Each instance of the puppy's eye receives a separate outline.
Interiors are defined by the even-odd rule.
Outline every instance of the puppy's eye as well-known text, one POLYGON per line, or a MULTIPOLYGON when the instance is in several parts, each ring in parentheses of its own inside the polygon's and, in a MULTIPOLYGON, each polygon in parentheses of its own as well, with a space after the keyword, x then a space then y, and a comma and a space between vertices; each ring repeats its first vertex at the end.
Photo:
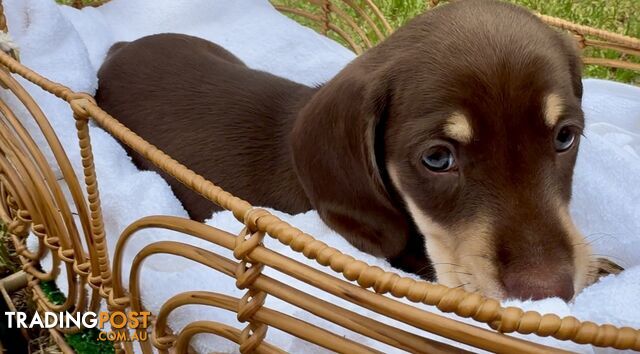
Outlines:
POLYGON ((449 147, 441 145, 432 147, 423 154, 422 161, 423 165, 433 172, 439 172, 437 173, 445 172, 449 171, 455 168, 455 161, 454 154, 449 147))
POLYGON ((569 150, 573 145, 576 139, 576 132, 572 128, 568 126, 563 126, 557 133, 555 139, 555 148, 557 152, 563 152, 569 150))

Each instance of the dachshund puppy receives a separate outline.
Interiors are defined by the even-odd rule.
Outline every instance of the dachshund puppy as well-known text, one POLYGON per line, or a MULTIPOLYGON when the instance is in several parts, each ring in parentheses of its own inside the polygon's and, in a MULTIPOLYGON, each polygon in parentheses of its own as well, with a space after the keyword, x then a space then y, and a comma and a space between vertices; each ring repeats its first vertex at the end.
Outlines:
MULTIPOLYGON (((291 214, 317 209, 322 219, 359 249, 391 261, 392 265, 444 284, 501 298, 541 298, 557 296, 567 300, 596 278, 596 268, 589 245, 573 223, 569 211, 573 170, 584 125, 580 59, 572 40, 548 27, 524 8, 491 0, 456 1, 418 16, 374 48, 361 55, 325 85, 313 88, 251 69, 227 51, 207 41, 185 35, 161 34, 114 46, 99 73, 98 103, 133 131, 207 179, 255 205, 271 207, 291 214)), ((192 218, 202 221, 218 208, 163 173, 192 218)), ((132 151, 131 155, 140 168, 159 170, 132 151)))

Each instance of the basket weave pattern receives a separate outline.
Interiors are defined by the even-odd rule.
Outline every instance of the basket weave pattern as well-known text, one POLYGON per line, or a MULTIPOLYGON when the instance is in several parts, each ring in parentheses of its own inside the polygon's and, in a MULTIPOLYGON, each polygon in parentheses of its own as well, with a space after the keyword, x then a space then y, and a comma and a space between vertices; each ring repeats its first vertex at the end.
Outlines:
MULTIPOLYGON (((269 326, 337 352, 371 353, 375 350, 314 325, 264 307, 265 296, 274 296, 348 329, 405 351, 430 353, 459 352, 457 348, 376 321, 307 294, 263 274, 264 267, 270 267, 364 308, 453 340, 489 351, 535 353, 559 350, 508 336, 502 333, 534 334, 598 346, 640 350, 640 329, 577 321, 574 317, 562 318, 500 305, 498 301, 477 294, 403 277, 369 265, 331 247, 281 220, 272 214, 228 193, 145 141, 100 108, 89 94, 77 92, 45 78, 21 64, 11 55, 0 52, 0 83, 14 94, 27 109, 44 136, 71 196, 67 199, 42 151, 6 103, 0 101, 0 219, 6 223, 39 309, 46 311, 97 311, 104 300, 111 311, 142 311, 139 274, 144 260, 152 254, 173 254, 200 263, 234 279, 237 287, 247 291, 241 299, 210 292, 186 292, 169 299, 154 317, 150 341, 140 343, 144 352, 152 350, 186 352, 191 338, 198 333, 209 333, 224 337, 239 344, 241 352, 278 353, 283 351, 264 341, 269 326), (230 211, 245 228, 236 235, 187 219, 170 216, 148 216, 129 225, 120 236, 111 261, 107 249, 88 123, 91 118, 113 136, 204 197, 230 211), (68 103, 74 114, 85 180, 78 180, 64 151, 45 115, 12 74, 21 76, 68 103), (187 244, 170 241, 160 241, 147 245, 135 257, 127 285, 122 282, 122 258, 128 242, 141 229, 170 229, 232 250, 236 261, 187 244), (189 304, 202 304, 237 313, 238 322, 247 323, 242 331, 226 324, 208 321, 195 321, 175 334, 167 325, 167 317, 174 309, 189 304), (321 272, 264 247, 262 241, 268 235, 320 264, 329 267, 346 280, 321 272), (69 289, 65 303, 57 305, 48 300, 40 286, 41 282, 57 279, 61 265, 66 268, 69 289), (488 324, 493 330, 476 327, 425 311, 381 294, 434 306, 441 310, 488 324), (38 238, 39 248, 35 253, 28 251, 25 241, 30 232, 38 238), (50 270, 40 270, 39 263, 46 251, 51 251, 53 264, 50 270)), ((275 5, 279 10, 313 21, 322 33, 340 36, 355 52, 360 53, 392 32, 392 28, 371 0, 352 1, 307 0, 316 7, 317 12, 275 5)), ((629 55, 640 55, 640 40, 578 25, 559 19, 540 15, 546 23, 575 33, 581 45, 613 49, 629 55)), ((584 62, 640 71, 640 65, 626 61, 585 58, 584 62)), ((115 343, 116 352, 133 352, 133 343, 115 343)), ((0 18, 0 29, 7 30, 3 14, 0 18)), ((52 329, 57 333, 73 332, 66 329, 52 329)), ((62 350, 72 350, 61 341, 62 350)))

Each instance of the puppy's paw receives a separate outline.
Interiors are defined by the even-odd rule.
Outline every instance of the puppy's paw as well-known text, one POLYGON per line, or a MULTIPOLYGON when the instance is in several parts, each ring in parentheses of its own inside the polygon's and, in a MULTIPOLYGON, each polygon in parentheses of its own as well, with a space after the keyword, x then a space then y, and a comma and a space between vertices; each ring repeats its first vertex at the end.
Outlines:
POLYGON ((609 275, 616 275, 624 271, 624 268, 611 260, 607 258, 599 257, 594 262, 594 272, 592 273, 591 280, 588 285, 595 283, 601 278, 605 277, 609 275))

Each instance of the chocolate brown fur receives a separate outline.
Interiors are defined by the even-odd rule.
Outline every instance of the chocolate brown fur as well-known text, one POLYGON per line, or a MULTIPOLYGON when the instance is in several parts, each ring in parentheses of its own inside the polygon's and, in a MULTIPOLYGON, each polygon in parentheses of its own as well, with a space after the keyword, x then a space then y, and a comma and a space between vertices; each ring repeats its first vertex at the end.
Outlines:
MULTIPOLYGON (((237 58, 222 48, 203 39, 179 34, 161 34, 142 38, 128 44, 116 44, 99 72, 99 88, 96 98, 102 107, 143 138, 199 174, 219 185, 232 194, 247 199, 256 205, 268 206, 290 213, 297 213, 312 208, 292 168, 290 145, 285 144, 299 106, 313 94, 314 89, 262 72, 250 70, 237 58)), ((169 182, 174 192, 192 218, 201 221, 211 216, 216 206, 174 179, 159 171, 169 182)), ((139 168, 159 170, 135 152, 128 150, 139 168)))
MULTIPOLYGON (((570 200, 572 175, 578 146, 559 154, 553 148, 556 127, 545 123, 549 94, 553 93, 559 104, 558 126, 569 122, 579 131, 583 124, 580 61, 572 42, 525 10, 512 5, 489 0, 456 1, 415 18, 377 46, 360 56, 322 87, 311 88, 249 68, 227 51, 202 39, 166 33, 115 46, 99 72, 100 86, 97 96, 99 104, 129 128, 199 174, 250 203, 296 214, 315 208, 325 222, 361 250, 388 259, 395 265, 430 279, 497 296, 538 297, 557 295, 569 299, 587 283, 584 263, 591 263, 589 246, 576 246, 582 238, 564 212, 570 200), (445 141, 456 150, 457 172, 434 176, 421 165, 421 154, 435 141, 445 141), (445 134, 447 121, 454 114, 469 120, 459 133, 470 134, 468 142, 454 141, 445 134), (456 265, 454 278, 438 268, 440 258, 456 265), (465 256, 482 258, 471 263, 465 256)), ((166 178, 192 218, 202 220, 218 209, 171 178, 166 178)), ((133 160, 142 168, 158 170, 133 152, 133 160)))

